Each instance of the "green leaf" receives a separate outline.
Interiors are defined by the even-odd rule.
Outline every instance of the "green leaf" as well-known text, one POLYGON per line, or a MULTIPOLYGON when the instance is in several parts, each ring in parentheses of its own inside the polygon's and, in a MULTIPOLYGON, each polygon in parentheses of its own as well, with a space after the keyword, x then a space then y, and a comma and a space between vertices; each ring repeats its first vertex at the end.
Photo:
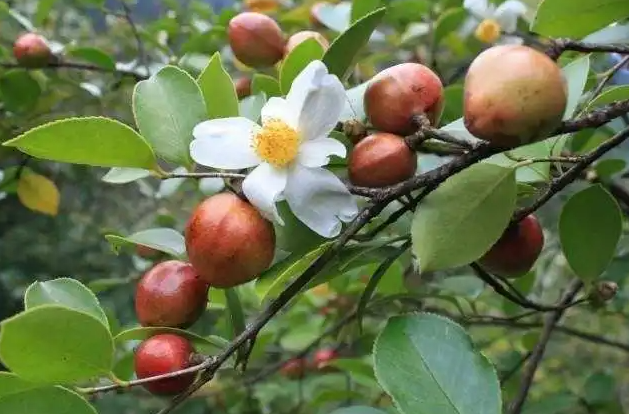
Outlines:
POLYGON ((595 372, 588 377, 584 386, 584 398, 587 403, 594 405, 606 403, 614 400, 616 393, 616 379, 611 375, 604 372, 595 372))
POLYGON ((111 56, 100 49, 92 47, 76 47, 74 48, 70 48, 65 51, 66 55, 72 57, 80 59, 98 66, 111 71, 116 71, 116 65, 115 60, 111 56))
POLYGON ((501 414, 501 395, 497 375, 492 365, 482 354, 475 350, 472 341, 463 328, 447 318, 432 314, 423 313, 413 315, 392 317, 376 340, 374 347, 374 356, 376 377, 385 391, 391 395, 401 414, 501 414))
POLYGON ((464 90, 462 84, 452 84, 454 85, 449 85, 444 88, 444 99, 445 103, 442 115, 441 122, 445 124, 452 122, 462 117, 463 113, 463 104, 464 90))
POLYGON ((101 179, 102 181, 113 184, 123 184, 135 181, 139 179, 147 177, 150 175, 150 171, 144 169, 134 168, 128 168, 114 167, 107 172, 101 179))
POLYGON ((258 94, 246 97, 239 102, 239 111, 240 115, 249 119, 257 123, 261 115, 261 111, 267 101, 264 94, 258 94))
POLYGON ((296 46, 283 60, 280 71, 280 84, 283 94, 288 94, 289 91, 294 80, 310 62, 321 59, 324 54, 324 48, 315 38, 309 38, 296 46))
POLYGON ((441 14, 435 24, 434 39, 434 44, 437 45, 449 34, 459 28, 468 16, 468 12, 463 7, 458 7, 447 10, 441 14))
MULTIPOLYGON (((246 329, 246 323, 243 308, 237 288, 231 288, 225 290, 226 303, 229 314, 232 329, 233 337, 236 337, 246 329)), ((240 360, 244 354, 245 348, 240 346, 237 359, 240 360)))
POLYGON ((162 334, 167 333, 179 335, 189 339, 197 351, 213 355, 218 353, 225 349, 230 342, 220 337, 212 335, 205 337, 201 336, 189 331, 175 328, 163 327, 138 327, 123 331, 114 337, 114 342, 118 344, 129 341, 141 341, 158 334, 162 334))
POLYGON ((140 231, 126 237, 115 235, 106 235, 105 237, 110 243, 115 252, 119 252, 121 248, 127 245, 143 245, 166 253, 172 256, 180 258, 184 257, 186 253, 184 236, 175 230, 170 228, 154 228, 140 231))
POLYGON ((563 119, 571 118, 577 108, 586 84, 590 68, 590 60, 589 55, 585 55, 571 62, 561 69, 567 82, 568 90, 568 97, 567 104, 563 119))
POLYGON ((0 334, 0 360, 12 371, 26 380, 51 384, 72 383, 88 380, 107 375, 111 369, 113 361, 113 342, 108 328, 99 320, 88 314, 57 305, 43 305, 25 311, 2 322, 0 334))
POLYGON ((594 280, 603 273, 614 255, 622 230, 622 217, 620 209, 614 198, 601 185, 597 184, 589 187, 572 196, 563 207, 559 222, 559 234, 563 252, 570 267, 578 277, 586 281, 594 280))
POLYGON ((348 77, 361 50, 368 42, 371 35, 381 21, 386 11, 386 8, 380 8, 368 14, 354 23, 344 32, 335 39, 323 57, 323 61, 327 66, 330 73, 336 75, 343 81, 348 77))
POLYGON ((479 163, 449 178, 423 201, 415 212, 411 231, 413 242, 413 250, 419 261, 419 265, 422 272, 445 269, 465 265, 481 257, 499 238, 510 221, 516 202, 517 189, 514 170, 490 164, 479 163))
POLYGON ((80 395, 66 388, 55 386, 45 386, 28 382, 12 373, 0 372, 0 412, 14 414, 97 414, 96 410, 80 395))
POLYGON ((131 128, 124 124, 115 120, 101 117, 85 117, 83 118, 69 118, 45 124, 30 130, 14 139, 5 142, 3 146, 16 147, 21 151, 32 156, 53 161, 108 167, 128 167, 152 169, 156 167, 155 155, 146 140, 131 128))
POLYGON ((382 0, 353 0, 352 3, 350 18, 351 16, 350 22, 353 23, 375 10, 381 6, 382 0))
POLYGON ((276 244, 277 248, 296 255, 296 257, 308 252, 324 243, 327 240, 313 231, 294 215, 287 202, 282 201, 277 204, 278 212, 284 222, 284 225, 275 224, 276 244))
POLYGON ((206 109, 209 119, 232 117, 239 116, 238 96, 232 79, 222 64, 220 55, 217 51, 209 61, 207 65, 200 75, 197 80, 205 101, 206 109))
POLYGON ((38 82, 33 78, 29 72, 20 70, 11 70, 4 73, 0 76, 0 99, 8 111, 19 113, 26 112, 31 110, 35 107, 42 92, 41 88, 38 82))
POLYGON ((595 170, 598 177, 603 178, 607 178, 622 171, 626 168, 627 164, 625 160, 621 159, 615 159, 607 158, 609 159, 598 160, 593 166, 595 170))
POLYGON ((108 328, 108 321, 104 311, 101 307, 97 298, 93 292, 77 280, 69 278, 58 278, 58 279, 42 282, 33 282, 27 289, 24 298, 25 307, 27 310, 42 305, 58 305, 86 313, 101 321, 108 328))
POLYGON ((619 20, 620 16, 629 16, 629 2, 622 0, 543 0, 539 5, 534 19, 531 25, 531 31, 550 37, 567 37, 580 38, 619 20))
POLYGON ((274 97, 282 96, 280 85, 278 80, 268 75, 256 73, 253 77, 252 80, 251 90, 253 95, 264 93, 267 98, 274 97))
POLYGON ((621 85, 607 88, 598 96, 588 103, 587 110, 588 110, 608 104, 618 101, 629 99, 629 85, 621 85))
POLYGON ((166 66, 147 80, 143 80, 136 85, 133 95, 133 109, 136 123, 141 133, 152 146, 156 153, 165 160, 180 165, 190 165, 189 145, 193 138, 192 131, 197 124, 207 119, 207 115, 203 98, 200 88, 191 76, 184 71, 173 66, 166 66))
POLYGON ((386 412, 371 407, 363 406, 354 406, 350 407, 346 407, 335 410, 330 414, 386 414, 386 412))

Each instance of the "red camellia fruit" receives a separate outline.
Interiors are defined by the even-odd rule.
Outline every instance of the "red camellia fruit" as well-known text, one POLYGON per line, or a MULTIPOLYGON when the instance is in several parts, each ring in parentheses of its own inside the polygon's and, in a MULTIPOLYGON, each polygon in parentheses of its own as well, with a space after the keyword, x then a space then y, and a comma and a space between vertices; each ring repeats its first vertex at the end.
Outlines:
POLYGON ((286 377, 292 379, 300 378, 304 375, 306 368, 306 363, 303 358, 296 358, 288 360, 286 363, 284 363, 280 369, 280 372, 286 377))
POLYGON ((286 44, 286 49, 285 54, 288 55, 293 49, 306 40, 313 39, 317 41, 326 51, 329 47, 329 43, 325 37, 321 34, 315 31, 307 31, 301 31, 294 34, 289 38, 286 44))
POLYGON ((478 262, 484 268, 491 273, 506 277, 518 277, 527 273, 532 267, 542 251, 544 240, 543 230, 537 219, 534 215, 529 215, 518 223, 508 228, 497 242, 493 246, 478 262))
POLYGON ((384 70, 374 77, 367 87, 364 98, 364 106, 365 112, 374 128, 383 131, 400 135, 409 135, 417 130, 414 120, 414 116, 425 115, 432 125, 436 126, 441 116, 444 103, 442 82, 436 74, 426 66, 416 63, 402 63, 384 70))
POLYGON ((176 260, 169 260, 156 265, 143 275, 136 288, 135 301, 135 308, 138 319, 142 326, 153 326, 186 328, 193 324, 201 315, 206 308, 209 286, 199 275, 191 264, 176 260))
POLYGON ((415 154, 407 145, 402 137, 392 134, 380 132, 368 136, 359 141, 351 151, 348 162, 349 179, 353 185, 371 187, 382 187, 398 183, 411 177, 415 174, 417 167, 417 159, 415 154))
POLYGON ((313 358, 314 368, 318 370, 322 370, 328 366, 330 362, 338 358, 338 353, 334 349, 328 348, 324 348, 316 351, 313 358))
POLYGON ((147 246, 141 245, 136 245, 136 247, 135 251, 138 256, 144 259, 149 260, 153 260, 159 258, 162 254, 162 252, 153 248, 147 246))
POLYGON ((241 77, 243 78, 239 78, 234 82, 236 91, 237 93, 238 99, 242 99, 245 97, 249 96, 251 93, 251 78, 247 77, 241 77))
MULTIPOLYGON (((140 379, 166 374, 185 369, 191 366, 190 359, 194 352, 194 349, 188 340, 180 336, 172 334, 160 334, 147 339, 141 343, 135 352, 134 361, 136 375, 140 379)), ((195 377, 194 373, 190 373, 175 377, 147 383, 142 385, 150 392, 157 395, 170 395, 177 394, 183 391, 193 383, 195 377)))
POLYGON ((275 235, 272 223, 262 217, 255 207, 231 193, 221 193, 208 198, 197 207, 188 221, 185 233, 186 245, 189 260, 205 281, 215 288, 228 288, 251 281, 270 266, 275 253, 275 235))
POLYGON ((53 57, 52 51, 43 37, 35 33, 27 33, 18 37, 13 46, 13 52, 14 56, 20 65, 33 68, 43 67, 50 63, 53 57))
POLYGON ((567 85, 560 67, 544 53, 523 45, 500 45, 489 48, 477 56, 469 67, 464 84, 464 121, 468 130, 475 136, 501 148, 509 148, 530 143, 547 137, 561 122, 567 103, 567 85))
POLYGON ((272 66, 281 60, 284 54, 285 43, 285 38, 281 29, 273 19, 266 15, 254 12, 245 12, 237 15, 231 19, 228 28, 228 36, 230 45, 234 54, 239 61, 248 66, 256 68, 272 66))

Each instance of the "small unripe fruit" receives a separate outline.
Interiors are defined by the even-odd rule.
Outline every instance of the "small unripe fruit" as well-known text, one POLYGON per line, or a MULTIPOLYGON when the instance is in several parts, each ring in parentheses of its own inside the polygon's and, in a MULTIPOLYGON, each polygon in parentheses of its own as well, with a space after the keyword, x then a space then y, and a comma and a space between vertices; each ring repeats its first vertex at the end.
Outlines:
POLYGON ((206 308, 209 286, 199 275, 191 264, 176 260, 169 260, 156 265, 143 275, 137 285, 135 297, 135 308, 138 319, 142 326, 152 326, 186 328, 193 324, 201 315, 206 308))
POLYGON ((466 127, 474 136, 487 141, 498 148, 509 148, 530 143, 547 137, 561 123, 567 102, 567 84, 560 68, 554 61, 544 54, 527 46, 517 45, 500 45, 488 49, 478 55, 472 63, 465 78, 464 93, 464 120, 466 127))
POLYGON ((535 216, 529 215, 515 225, 508 227, 501 237, 483 257, 478 262, 481 266, 491 273, 506 277, 518 277, 527 273, 532 267, 542 251, 544 240, 543 230, 535 216))
POLYGON ((238 98, 238 99, 242 99, 247 96, 251 95, 251 78, 247 77, 243 77, 238 79, 234 82, 236 91, 238 98))
POLYGON ((34 33, 27 33, 20 36, 15 42, 13 48, 13 52, 14 56, 20 65, 31 68, 44 67, 52 61, 53 57, 52 51, 43 37, 34 33))
MULTIPOLYGON (((166 374, 185 369, 191 366, 191 359, 194 349, 188 340, 180 336, 172 334, 160 334, 147 339, 141 343, 135 352, 134 360, 136 376, 140 379, 166 374)), ((191 385, 195 377, 194 373, 190 373, 175 377, 147 383, 142 385, 150 392, 157 395, 170 395, 177 394, 183 391, 191 385)))
POLYGON ((262 217, 255 207, 231 193, 221 193, 207 198, 195 210, 187 223, 185 237, 188 256, 191 263, 205 281, 215 288, 228 288, 251 281, 270 266, 275 253, 275 235, 273 226, 269 221, 262 217))
POLYGON ((300 378, 304 375, 306 368, 306 364, 303 358, 295 358, 289 360, 285 363, 284 363, 280 369, 280 372, 286 377, 292 379, 300 378))
POLYGON ((364 100, 364 108, 367 116, 375 129, 400 135, 408 135, 413 133, 418 129, 414 121, 414 117, 423 115, 427 117, 431 125, 436 126, 441 116, 444 104, 442 83, 438 76, 426 66, 416 63, 402 63, 384 70, 374 77, 366 89, 364 100))
POLYGON ((332 361, 338 358, 338 353, 333 349, 329 348, 325 348, 319 350, 315 352, 314 357, 314 368, 318 370, 322 370, 326 368, 330 363, 332 361))
POLYGON ((408 147, 403 138, 396 135, 381 132, 370 135, 359 141, 351 151, 348 162, 349 179, 353 185, 368 187, 383 187, 401 182, 413 176, 417 168, 417 161, 415 153, 408 147))
POLYGON ((234 54, 239 61, 248 66, 256 68, 273 66, 276 63, 281 60, 284 54, 285 42, 284 34, 276 22, 271 18, 261 13, 249 12, 243 12, 231 19, 228 28, 228 36, 230 45, 234 54))
POLYGON ((286 44, 286 50, 285 54, 288 55, 293 49, 306 40, 311 39, 315 39, 326 51, 329 47, 329 43, 325 37, 321 34, 315 31, 309 31, 301 31, 294 34, 289 38, 286 44))

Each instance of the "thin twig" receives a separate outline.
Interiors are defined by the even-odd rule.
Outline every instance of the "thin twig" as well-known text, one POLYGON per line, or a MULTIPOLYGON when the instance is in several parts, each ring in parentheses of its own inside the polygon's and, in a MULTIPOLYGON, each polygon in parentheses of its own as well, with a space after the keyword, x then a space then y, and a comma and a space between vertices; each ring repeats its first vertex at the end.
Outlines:
POLYGON ((150 69, 148 59, 145 50, 143 42, 140 35, 137 27, 132 17, 132 12, 125 0, 119 0, 124 12, 124 17, 131 29, 133 35, 136 41, 138 54, 139 63, 145 68, 147 76, 151 76, 150 69))
POLYGON ((245 174, 224 172, 203 172, 199 173, 167 173, 159 176, 163 180, 175 178, 192 178, 196 179, 209 178, 245 178, 246 176, 245 174))
POLYGON ((8 69, 19 69, 28 71, 41 70, 49 70, 70 69, 106 73, 115 74, 132 77, 137 81, 146 79, 146 77, 133 71, 117 69, 111 69, 91 64, 87 64, 74 62, 61 61, 59 62, 52 62, 41 68, 35 68, 25 67, 17 63, 9 62, 0 62, 0 67, 8 69))
POLYGON ((612 53, 625 54, 629 54, 629 45, 625 44, 603 44, 583 42, 566 38, 552 39, 552 44, 547 51, 547 55, 556 60, 564 51, 575 51, 584 53, 597 52, 612 53))
POLYGON ((602 78, 594 90, 591 95, 590 102, 594 100, 595 98, 599 96, 605 86, 611 79, 621 68, 629 63, 629 55, 624 57, 610 69, 604 73, 602 78))

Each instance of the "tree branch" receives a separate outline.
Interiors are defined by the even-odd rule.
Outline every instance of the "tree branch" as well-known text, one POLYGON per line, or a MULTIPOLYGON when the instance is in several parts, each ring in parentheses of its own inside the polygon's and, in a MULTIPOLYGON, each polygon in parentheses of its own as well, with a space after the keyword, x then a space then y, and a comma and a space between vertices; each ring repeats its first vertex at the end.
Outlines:
POLYGON ((143 42, 141 38, 137 27, 132 17, 132 13, 130 8, 126 2, 126 0, 119 0, 124 12, 124 17, 131 29, 133 35, 136 41, 139 61, 140 65, 144 66, 147 76, 150 76, 150 69, 148 59, 145 50, 143 42))
POLYGON ((0 62, 0 67, 10 69, 18 69, 30 71, 39 70, 48 70, 71 69, 95 72, 115 74, 132 77, 137 81, 146 79, 147 77, 133 71, 116 69, 114 70, 95 65, 72 62, 59 61, 61 62, 55 62, 49 63, 45 66, 40 68, 33 68, 25 67, 19 64, 10 62, 0 62))
POLYGON ((567 38, 552 39, 552 44, 547 51, 547 55, 556 60, 564 51, 575 51, 584 53, 599 52, 629 54, 629 45, 625 44, 603 44, 583 42, 567 38))

